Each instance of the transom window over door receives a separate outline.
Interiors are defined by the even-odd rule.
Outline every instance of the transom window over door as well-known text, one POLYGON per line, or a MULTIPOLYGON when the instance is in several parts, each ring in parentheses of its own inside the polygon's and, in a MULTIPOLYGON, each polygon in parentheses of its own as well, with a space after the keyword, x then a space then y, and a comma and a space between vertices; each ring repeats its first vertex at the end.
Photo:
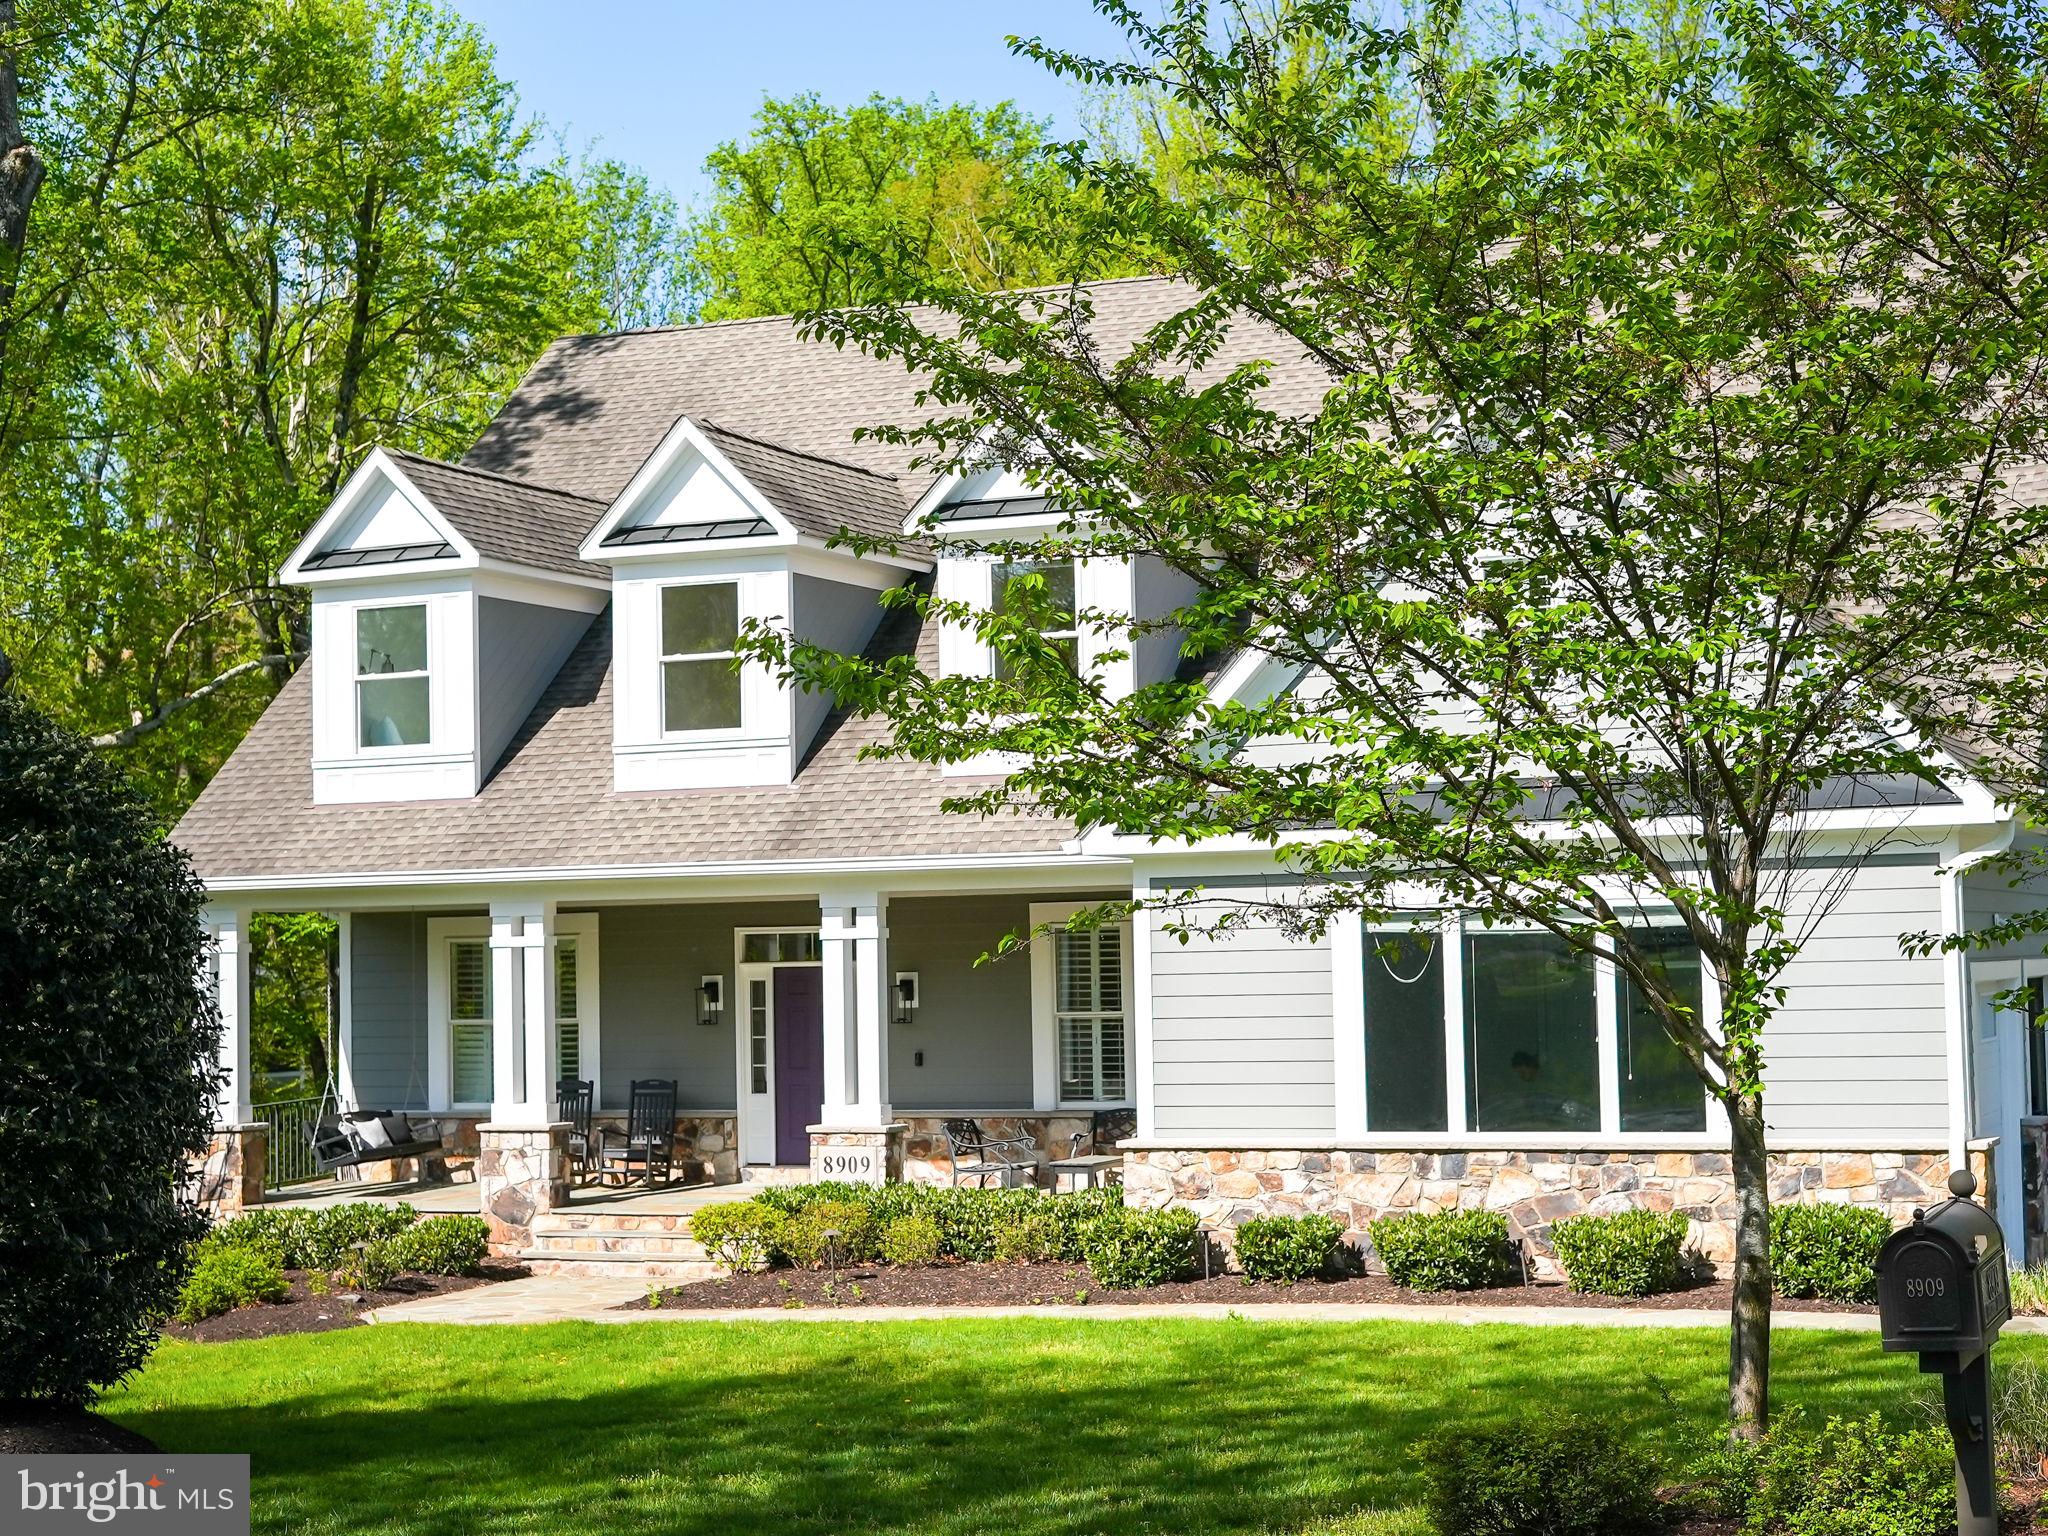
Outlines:
POLYGON ((1053 934, 1055 983, 1054 1013, 1058 1058, 1058 1097, 1063 1102, 1116 1102, 1127 1098, 1127 996, 1124 928, 1111 926, 1089 932, 1053 934))
MULTIPOLYGON (((1076 616, 1076 586, 1073 560, 1001 563, 992 572, 991 611, 998 616, 1013 615, 1023 619, 1062 654, 1070 671, 1078 671, 1078 626, 1076 616), (1022 578, 1038 577, 1042 585, 1022 578)), ((1011 678, 1014 670, 998 650, 992 657, 992 674, 999 679, 1011 678)))
POLYGON ((738 584, 730 582, 671 585, 661 589, 661 665, 664 733, 676 733, 740 728, 742 721, 742 677, 735 665, 738 626, 738 584))
POLYGON ((449 1009, 451 1048, 451 1097, 456 1104, 475 1105, 491 1103, 494 1091, 494 1058, 492 1012, 492 972, 488 942, 480 938, 449 941, 449 1009))
POLYGON ((356 692, 359 746, 369 749, 424 745, 430 742, 430 692, 426 606, 422 603, 360 609, 356 611, 356 692))

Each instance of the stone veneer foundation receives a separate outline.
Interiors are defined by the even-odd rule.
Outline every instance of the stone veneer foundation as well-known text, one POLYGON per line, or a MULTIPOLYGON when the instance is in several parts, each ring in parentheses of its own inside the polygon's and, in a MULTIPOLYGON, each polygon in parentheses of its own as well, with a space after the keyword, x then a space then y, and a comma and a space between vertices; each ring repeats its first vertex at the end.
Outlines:
POLYGON ((533 1246, 532 1224, 535 1216, 567 1204, 570 1186, 570 1159, 566 1121, 548 1125, 520 1126, 486 1123, 478 1126, 479 1144, 476 1171, 481 1211, 488 1226, 491 1252, 501 1255, 515 1254, 533 1246))
MULTIPOLYGON (((1583 1213, 1603 1214, 1634 1208, 1682 1212, 1691 1220, 1693 1246, 1720 1271, 1731 1261, 1736 1208, 1728 1153, 1704 1151, 1540 1151, 1188 1150, 1128 1147, 1123 1168, 1127 1204, 1141 1208, 1190 1207, 1226 1250, 1238 1223, 1256 1216, 1319 1213, 1337 1218, 1371 1266, 1370 1223, 1384 1214, 1459 1208, 1499 1210, 1542 1276, 1559 1274, 1548 1235, 1554 1222, 1583 1213)), ((1771 1154, 1772 1200, 1846 1203, 1879 1208, 1897 1222, 1914 1209, 1947 1197, 1948 1158, 1945 1152, 1794 1151, 1771 1154)), ((1989 1155, 1974 1147, 1970 1160, 1987 1204, 1992 1202, 1989 1155)))
POLYGON ((219 1216, 231 1216, 262 1203, 267 1169, 268 1123, 262 1122, 217 1126, 198 1170, 197 1203, 219 1216))
POLYGON ((1093 1115, 1084 1111, 1073 1113, 1013 1113, 958 1116, 906 1113, 897 1116, 906 1126, 903 1151, 903 1178, 911 1182, 943 1184, 950 1183, 952 1168, 941 1127, 946 1118, 975 1118, 988 1136, 995 1139, 1027 1138, 1045 1161, 1068 1158, 1073 1134, 1080 1133, 1084 1140, 1084 1152, 1112 1150, 1091 1146, 1093 1115))

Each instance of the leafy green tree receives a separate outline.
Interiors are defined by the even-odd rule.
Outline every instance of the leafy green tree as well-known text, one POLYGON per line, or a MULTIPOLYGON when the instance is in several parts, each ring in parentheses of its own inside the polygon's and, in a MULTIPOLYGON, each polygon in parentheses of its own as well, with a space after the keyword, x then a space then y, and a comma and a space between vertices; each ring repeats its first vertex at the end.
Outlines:
POLYGON ((458 456, 538 351, 561 333, 673 318, 679 311, 673 206, 623 167, 552 160, 475 30, 427 0, 313 0, 285 7, 250 0, 123 0, 79 19, 50 6, 24 57, 21 126, 50 168, 28 221, 13 293, 0 298, 0 634, 25 691, 127 758, 167 809, 190 797, 305 653, 305 595, 274 584, 281 561, 372 443, 458 456))
POLYGON ((706 161, 714 185, 709 206, 691 222, 686 239, 705 320, 794 313, 906 295, 930 275, 979 288, 1018 287, 1057 278, 1040 240, 1020 240, 1014 215, 1063 179, 1045 149, 1045 125, 1006 103, 987 109, 876 98, 842 111, 809 94, 762 104, 750 139, 720 145, 706 161))
POLYGON ((945 317, 887 302, 814 320, 819 336, 895 356, 931 378, 932 424, 903 435, 937 464, 1011 463, 1072 509, 1062 544, 1083 557, 1156 559, 1185 577, 1191 597, 1141 625, 1084 609, 1079 623, 1113 650, 1167 632, 1193 657, 1249 644, 1279 681, 1221 702, 1197 681, 1162 679, 1117 698, 1033 628, 1029 601, 991 615, 906 590, 893 598, 972 629, 1009 660, 997 678, 927 676, 906 657, 872 665, 757 633, 752 651, 890 722, 889 753, 940 763, 1008 752, 1007 778, 959 792, 955 808, 992 813, 1031 804, 1105 831, 1193 841, 1253 837, 1307 878, 1281 917, 1311 931, 1339 918, 1429 925, 1442 907, 1533 926, 1619 969, 1726 1114, 1738 1199, 1729 1409, 1739 1431, 1757 1434, 1768 1417, 1770 1274, 1765 1042, 1786 967, 1861 863, 1897 840, 1907 813, 1860 807, 1853 786, 1950 772, 1943 744, 1982 735, 2048 673, 2034 596, 2048 512, 2011 489, 2020 468, 2048 458, 2047 160, 2038 151, 2047 14, 2038 0, 1933 7, 1916 0, 1729 0, 1679 34, 1593 26, 1544 46, 1470 37, 1448 11, 1391 30, 1364 25, 1341 0, 1294 5, 1282 34, 1219 27, 1202 0, 1173 0, 1157 25, 1117 0, 1101 0, 1131 36, 1135 63, 1107 63, 1031 49, 1064 75, 1161 93, 1203 127, 1196 175, 1170 195, 1130 159, 1091 157, 1077 214, 1105 250, 1163 252, 1186 282, 1185 303, 1126 359, 1099 355, 1087 338, 1088 290, 1028 296, 928 290, 945 317), (1262 357, 1305 356, 1328 378, 1318 409, 1278 410, 1260 363, 1217 363, 1227 333, 1262 357), (1692 1004, 1643 933, 1651 919, 1679 923, 1702 956, 1719 1012, 1692 1004), (1325 57, 1306 86, 1287 57, 1325 57))

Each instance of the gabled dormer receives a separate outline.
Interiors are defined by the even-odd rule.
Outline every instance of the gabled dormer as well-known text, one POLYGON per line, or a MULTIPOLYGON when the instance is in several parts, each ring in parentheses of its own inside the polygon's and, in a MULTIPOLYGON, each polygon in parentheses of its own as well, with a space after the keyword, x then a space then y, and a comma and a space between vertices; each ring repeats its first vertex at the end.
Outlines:
POLYGON ((739 632, 751 620, 784 627, 798 637, 838 651, 857 652, 868 642, 881 616, 878 594, 931 567, 920 548, 860 551, 838 544, 840 532, 899 542, 904 496, 894 477, 722 428, 708 419, 680 417, 582 541, 579 556, 610 568, 613 594, 614 784, 618 790, 663 790, 789 784, 832 704, 829 697, 798 691, 757 664, 734 666, 739 632))
POLYGON ((592 501, 409 454, 377 449, 365 459, 283 567, 282 579, 312 590, 311 626, 313 799, 320 804, 465 798, 476 793, 544 688, 606 600, 606 572, 576 558, 576 539, 603 508, 592 501))
MULTIPOLYGON (((1179 663, 1180 630, 1166 628, 1135 633, 1117 623, 1118 616, 1142 621, 1170 615, 1194 597, 1194 583, 1157 558, 1020 557, 1015 546, 1051 539, 1075 521, 1016 470, 999 465, 941 477, 923 495, 902 526, 907 532, 933 541, 937 554, 936 595, 979 611, 1000 612, 1009 579, 1028 572, 1044 577, 1046 600, 1057 617, 1085 612, 1101 616, 1096 624, 1043 630, 1049 639, 1071 641, 1077 667, 1098 678, 1113 699, 1173 675, 1179 663)), ((942 676, 991 676, 1001 662, 968 626, 948 623, 940 629, 939 660, 942 676)))

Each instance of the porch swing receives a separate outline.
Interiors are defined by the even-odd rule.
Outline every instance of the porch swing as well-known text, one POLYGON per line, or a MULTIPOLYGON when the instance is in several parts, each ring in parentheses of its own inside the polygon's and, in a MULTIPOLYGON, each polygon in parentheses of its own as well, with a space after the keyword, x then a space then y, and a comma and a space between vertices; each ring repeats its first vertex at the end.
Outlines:
MULTIPOLYGON (((334 1071, 334 1053, 330 1050, 320 1104, 308 1123, 307 1137, 316 1166, 321 1173, 335 1173, 367 1163, 422 1157, 442 1149, 438 1120, 430 1122, 431 1132, 423 1132, 408 1113, 397 1110, 341 1109, 334 1071)), ((425 1050, 416 1023, 411 1033, 415 1050, 409 1052, 408 1101, 424 1094, 419 1065, 425 1050)))

